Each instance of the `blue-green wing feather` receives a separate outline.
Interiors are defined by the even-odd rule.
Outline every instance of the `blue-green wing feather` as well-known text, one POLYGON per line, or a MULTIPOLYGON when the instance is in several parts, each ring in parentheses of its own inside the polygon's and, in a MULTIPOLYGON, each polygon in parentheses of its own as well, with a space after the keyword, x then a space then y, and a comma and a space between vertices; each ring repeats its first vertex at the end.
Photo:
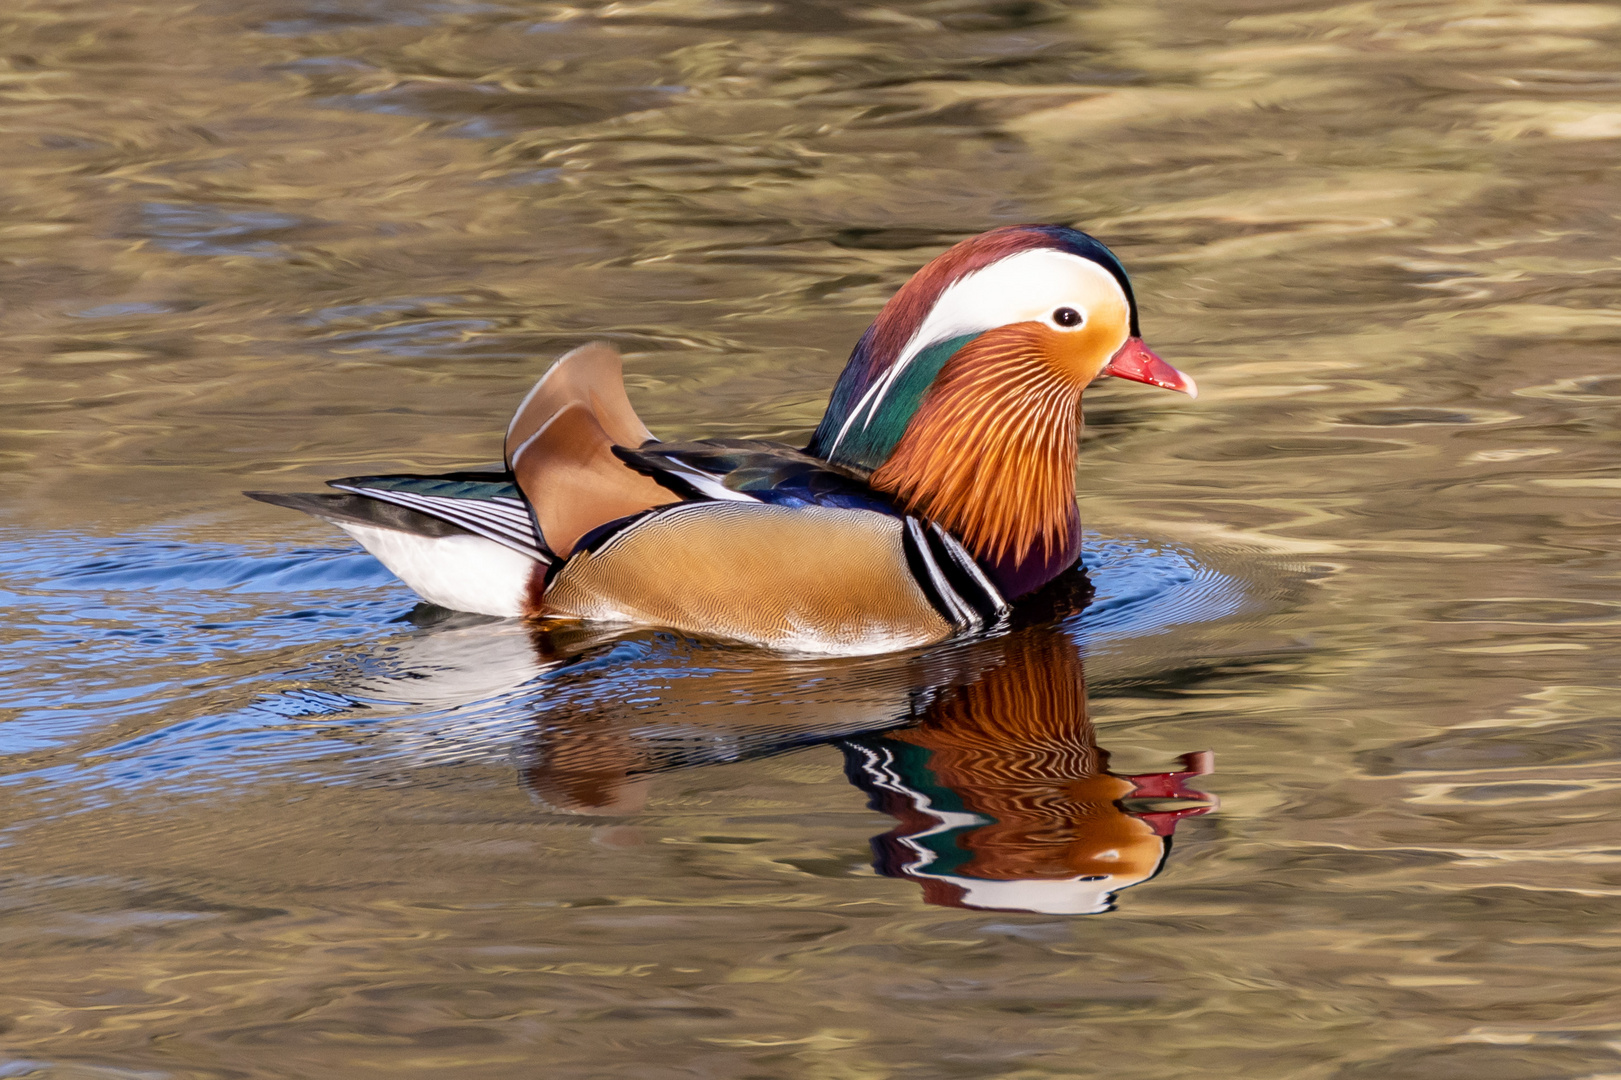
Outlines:
POLYGON ((841 466, 869 471, 877 469, 892 454, 935 379, 950 358, 977 335, 963 335, 928 346, 911 360, 876 402, 842 404, 839 416, 831 408, 819 427, 808 451, 841 466), (858 410, 853 423, 850 419, 850 408, 858 410))

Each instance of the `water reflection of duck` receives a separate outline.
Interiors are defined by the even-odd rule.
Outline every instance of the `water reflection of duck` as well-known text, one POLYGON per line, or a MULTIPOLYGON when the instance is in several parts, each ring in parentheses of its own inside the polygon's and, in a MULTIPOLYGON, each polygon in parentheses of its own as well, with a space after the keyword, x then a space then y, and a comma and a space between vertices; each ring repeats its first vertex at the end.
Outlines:
MULTIPOLYGON (((1081 656, 1076 642, 1060 628, 1044 622, 995 637, 900 656, 749 664, 735 651, 725 666, 678 651, 657 664, 623 653, 611 664, 605 657, 558 670, 524 754, 524 783, 541 802, 556 810, 594 815, 628 814, 642 808, 656 774, 691 766, 759 757, 817 743, 836 743, 845 751, 849 778, 901 824, 874 841, 878 871, 920 883, 928 902, 976 908, 1082 914, 1110 910, 1114 893, 1152 877, 1163 864, 1177 819, 1210 811, 1216 800, 1184 786, 1187 778, 1210 772, 1210 754, 1185 754, 1181 771, 1141 776, 1111 774, 1088 717, 1081 656)), ((1063 586, 1072 594, 1085 578, 1076 574, 1063 586)))
POLYGON ((975 681, 943 692, 913 727, 843 741, 849 777, 870 795, 873 807, 899 819, 899 826, 874 840, 875 864, 882 874, 918 881, 930 903, 984 909, 1087 915, 1112 909, 1115 892, 1153 877, 1162 868, 1177 818, 1209 812, 1216 800, 1182 786, 1185 778, 1210 772, 1209 753, 1184 755, 1182 772, 1126 777, 1109 772, 1088 716, 1081 658, 1072 641, 1058 632, 1028 631, 1009 638, 1002 663, 975 681))
POLYGON ((527 396, 508 430, 502 468, 437 476, 370 476, 331 482, 346 494, 249 494, 324 517, 348 531, 424 598, 447 607, 504 616, 561 616, 659 626, 812 653, 872 653, 923 645, 999 623, 1012 600, 1032 592, 1074 565, 1081 549, 1074 480, 1080 393, 1095 378, 1110 375, 1193 393, 1194 383, 1143 346, 1130 282, 1115 255, 1090 236, 1063 226, 1011 226, 961 242, 924 267, 890 301, 854 349, 807 449, 740 439, 661 444, 641 425, 625 393, 618 353, 598 343, 561 359, 527 396))

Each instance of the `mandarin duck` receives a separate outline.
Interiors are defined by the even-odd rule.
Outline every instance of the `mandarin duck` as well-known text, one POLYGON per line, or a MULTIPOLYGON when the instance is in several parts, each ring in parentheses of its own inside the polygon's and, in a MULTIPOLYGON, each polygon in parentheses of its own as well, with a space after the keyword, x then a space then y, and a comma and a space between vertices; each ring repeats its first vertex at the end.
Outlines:
POLYGON ((447 608, 504 617, 560 617, 655 626, 797 652, 876 653, 926 644, 1000 624, 1013 602, 1073 567, 1081 554, 1075 478, 1081 392, 1100 376, 1114 376, 1195 394, 1195 383, 1143 345, 1131 283, 1117 257, 1093 237, 1062 225, 1002 227, 961 242, 926 264, 891 298, 855 346, 808 447, 733 438, 661 443, 641 423, 627 398, 618 352, 602 342, 585 345, 559 359, 523 400, 507 430, 502 465, 439 475, 358 476, 328 482, 341 494, 247 492, 251 498, 312 513, 344 529, 425 600, 447 608))

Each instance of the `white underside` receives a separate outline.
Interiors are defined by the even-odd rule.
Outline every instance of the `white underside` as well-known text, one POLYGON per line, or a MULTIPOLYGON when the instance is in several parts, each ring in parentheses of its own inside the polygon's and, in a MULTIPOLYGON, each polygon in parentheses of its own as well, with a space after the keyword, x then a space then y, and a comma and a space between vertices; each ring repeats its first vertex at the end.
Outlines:
POLYGON ((1096 881, 1085 878, 1059 879, 990 880, 940 874, 930 876, 963 887, 964 893, 959 901, 969 908, 1022 911, 1047 914, 1078 915, 1105 913, 1111 909, 1114 892, 1138 882, 1134 880, 1106 877, 1096 881))
POLYGON ((512 618, 524 615, 523 602, 536 560, 501 544, 472 534, 432 537, 344 522, 334 522, 356 539, 363 547, 426 601, 454 610, 512 618))

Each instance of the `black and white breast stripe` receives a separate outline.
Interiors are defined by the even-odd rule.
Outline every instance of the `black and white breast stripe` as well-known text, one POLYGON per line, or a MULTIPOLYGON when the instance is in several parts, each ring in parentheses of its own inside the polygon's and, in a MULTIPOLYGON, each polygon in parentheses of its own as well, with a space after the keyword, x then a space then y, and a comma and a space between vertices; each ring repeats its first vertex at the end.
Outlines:
POLYGON ((461 528, 506 546, 545 563, 552 560, 539 546, 528 508, 520 498, 500 497, 489 499, 457 498, 333 483, 335 488, 405 507, 448 521, 461 528))
POLYGON ((997 625, 1005 620, 1010 610, 1008 604, 965 548, 952 536, 938 525, 907 516, 903 544, 910 571, 936 610, 960 632, 976 631, 997 625))

